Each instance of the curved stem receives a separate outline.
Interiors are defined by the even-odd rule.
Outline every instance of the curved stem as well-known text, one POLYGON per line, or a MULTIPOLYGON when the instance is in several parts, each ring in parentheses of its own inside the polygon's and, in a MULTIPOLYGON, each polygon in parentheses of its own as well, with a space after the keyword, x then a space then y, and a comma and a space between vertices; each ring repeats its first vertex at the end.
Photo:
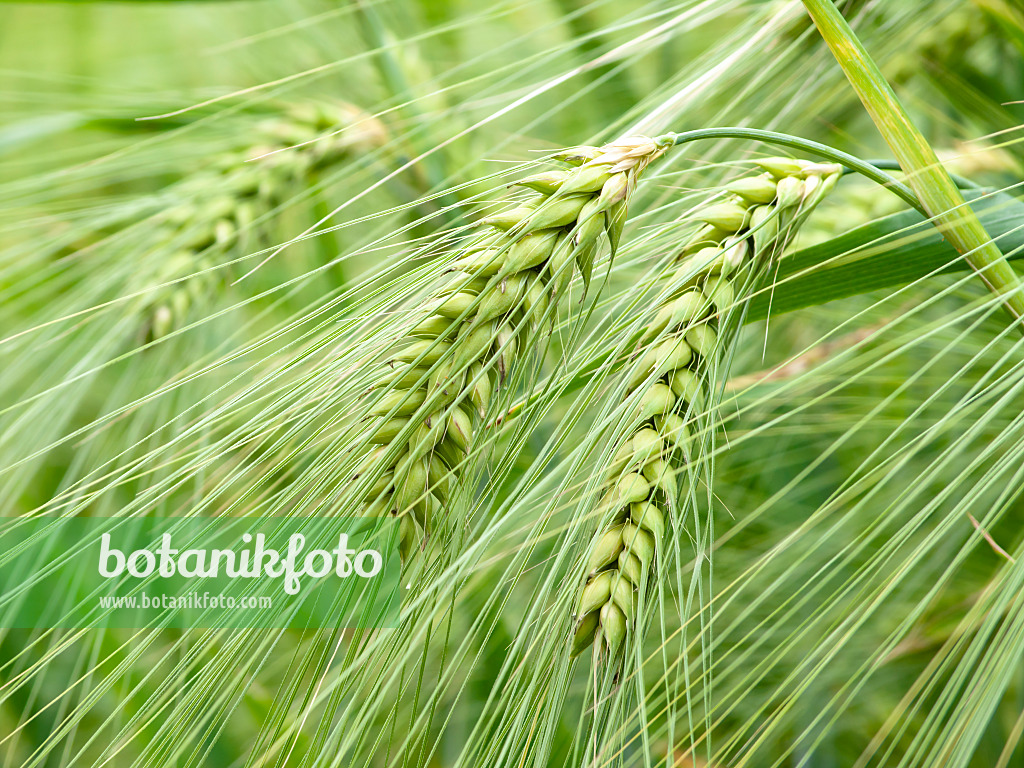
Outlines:
MULTIPOLYGON (((887 170, 901 171, 903 170, 897 160, 873 159, 866 161, 878 169, 887 170)), ((980 190, 982 187, 969 179, 949 172, 950 177, 959 188, 966 189, 980 190)), ((852 172, 852 169, 844 168, 844 174, 852 172)))
POLYGON ((754 140, 800 150, 839 164, 851 170, 859 173, 881 185, 890 189, 913 208, 928 218, 928 215, 917 197, 911 189, 877 167, 854 156, 820 143, 794 136, 761 129, 731 127, 700 129, 678 133, 670 133, 658 138, 657 141, 671 141, 674 146, 698 140, 721 138, 733 138, 754 140))

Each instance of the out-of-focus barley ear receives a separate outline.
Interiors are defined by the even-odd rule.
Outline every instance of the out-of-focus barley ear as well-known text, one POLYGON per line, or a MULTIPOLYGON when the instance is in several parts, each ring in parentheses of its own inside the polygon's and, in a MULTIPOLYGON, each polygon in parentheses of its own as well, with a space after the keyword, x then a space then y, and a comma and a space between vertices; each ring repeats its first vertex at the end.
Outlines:
POLYGON ((208 169, 192 174, 181 187, 182 201, 157 215, 152 241, 157 247, 177 243, 182 246, 165 260, 153 280, 159 287, 150 294, 141 315, 146 318, 145 337, 153 342, 183 327, 192 308, 224 291, 228 281, 222 263, 253 249, 256 223, 297 192, 313 182, 315 173, 387 143, 388 136, 382 122, 349 104, 310 102, 286 105, 279 116, 268 118, 255 125, 250 143, 212 159, 208 169))
MULTIPOLYGON (((537 172, 511 185, 517 197, 511 206, 482 218, 483 232, 470 235, 449 263, 442 285, 428 302, 432 314, 418 323, 408 337, 397 342, 387 356, 389 367, 370 394, 367 410, 377 416, 377 426, 368 441, 391 446, 380 470, 395 475, 394 489, 383 494, 390 513, 404 520, 413 510, 414 491, 424 496, 435 493, 430 472, 422 489, 418 473, 409 482, 404 475, 412 471, 398 463, 408 453, 442 465, 449 486, 442 507, 452 499, 459 476, 459 466, 471 451, 496 392, 505 387, 522 352, 533 348, 541 319, 554 316, 553 306, 564 296, 575 273, 581 274, 585 289, 589 287, 597 250, 605 236, 613 249, 621 235, 627 201, 645 167, 668 149, 671 140, 630 137, 599 147, 581 147, 555 156, 563 167, 537 172), (393 367, 399 361, 430 372, 419 384, 412 384, 407 370, 393 367)), ((430 519, 414 527, 402 522, 403 553, 420 550, 419 543, 406 538, 430 536, 430 519)), ((364 503, 377 502, 367 492, 364 503)))
MULTIPOLYGON (((710 405, 706 398, 716 366, 724 359, 741 305, 762 283, 771 263, 795 234, 801 222, 842 175, 838 165, 768 157, 756 162, 766 173, 739 179, 725 186, 726 198, 697 212, 695 219, 703 224, 679 253, 679 274, 687 276, 686 285, 666 297, 643 333, 640 347, 623 373, 634 425, 619 444, 606 471, 611 488, 597 507, 605 525, 596 537, 585 566, 586 576, 577 599, 570 652, 577 656, 597 641, 603 658, 614 661, 630 633, 637 630, 636 608, 665 549, 666 539, 679 529, 679 479, 701 443, 691 438, 691 420, 710 405)), ((674 266, 666 272, 670 278, 677 271, 674 266)))

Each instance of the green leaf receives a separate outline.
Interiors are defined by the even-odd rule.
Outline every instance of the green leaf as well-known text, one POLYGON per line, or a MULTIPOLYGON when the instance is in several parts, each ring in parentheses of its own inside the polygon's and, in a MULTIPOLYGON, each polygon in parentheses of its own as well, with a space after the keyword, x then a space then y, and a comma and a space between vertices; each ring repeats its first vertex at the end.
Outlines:
MULTIPOLYGON (((781 260, 774 289, 753 298, 747 322, 764 319, 769 311, 776 315, 879 289, 906 284, 933 274, 961 272, 971 268, 965 259, 916 211, 906 211, 876 220, 835 238, 796 252, 781 260)), ((1010 260, 1024 257, 1024 202, 1005 193, 988 190, 966 190, 964 194, 976 209, 982 224, 1010 260)))

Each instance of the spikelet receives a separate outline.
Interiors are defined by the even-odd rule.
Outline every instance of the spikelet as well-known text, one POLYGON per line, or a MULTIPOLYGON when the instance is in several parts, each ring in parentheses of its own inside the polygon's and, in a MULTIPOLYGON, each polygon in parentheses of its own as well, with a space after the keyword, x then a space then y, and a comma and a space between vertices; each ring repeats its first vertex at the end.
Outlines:
POLYGON ((253 139, 240 149, 223 153, 212 161, 209 169, 192 175, 178 188, 183 201, 157 215, 150 241, 169 252, 152 280, 161 287, 148 302, 142 313, 147 319, 147 335, 150 340, 158 339, 183 326, 191 308, 223 289, 225 276, 220 267, 228 255, 243 248, 249 250, 254 224, 310 181, 313 174, 360 151, 366 151, 387 141, 383 124, 350 105, 309 103, 287 105, 279 117, 265 119, 255 127, 253 139))
POLYGON ((727 184, 728 200, 711 205, 696 215, 705 225, 692 237, 680 255, 684 287, 665 301, 646 330, 643 349, 625 372, 629 393, 638 392, 634 427, 619 446, 609 470, 610 487, 598 509, 607 526, 594 545, 587 566, 588 573, 577 602, 571 650, 574 657, 597 641, 605 658, 614 657, 636 625, 638 600, 650 581, 659 555, 677 522, 672 518, 678 496, 677 472, 683 477, 699 441, 690 439, 689 423, 707 396, 709 374, 724 351, 736 312, 811 210, 838 180, 842 169, 834 164, 811 163, 783 158, 769 158, 757 162, 767 172, 727 184))
POLYGON ((401 517, 401 549, 405 558, 424 543, 433 525, 432 517, 450 502, 461 461, 465 458, 494 393, 505 383, 516 363, 522 331, 535 328, 563 296, 576 270, 587 283, 598 246, 605 236, 614 252, 629 197, 645 167, 670 147, 670 141, 631 136, 600 148, 581 147, 558 156, 567 167, 535 174, 516 182, 531 193, 514 208, 483 218, 484 233, 470 238, 451 264, 446 286, 439 291, 430 306, 431 313, 390 356, 388 370, 375 390, 369 442, 392 446, 390 464, 382 469, 393 476, 392 484, 366 495, 367 508, 401 517))

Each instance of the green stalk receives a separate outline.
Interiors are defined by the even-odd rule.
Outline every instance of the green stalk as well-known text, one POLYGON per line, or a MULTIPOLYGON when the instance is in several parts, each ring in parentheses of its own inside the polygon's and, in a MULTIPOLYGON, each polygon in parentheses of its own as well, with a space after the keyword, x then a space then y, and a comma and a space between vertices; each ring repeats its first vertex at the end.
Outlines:
MULTIPOLYGON (((411 154, 421 160, 429 191, 445 190, 448 175, 444 169, 443 158, 426 150, 438 144, 429 134, 434 130, 427 122, 401 64, 394 53, 394 48, 398 43, 379 16, 373 2, 357 0, 356 7, 364 38, 376 61, 384 84, 394 101, 416 127, 408 130, 411 154)), ((446 193, 437 198, 437 206, 443 210, 457 205, 459 201, 454 194, 446 193)), ((446 219, 453 222, 457 213, 454 209, 445 214, 446 219)))
POLYGON ((924 137, 912 122, 896 95, 847 22, 831 0, 802 0, 808 13, 907 176, 907 180, 939 231, 965 259, 994 293, 1002 298, 1005 307, 1016 320, 1024 319, 1024 296, 1019 279, 961 194, 924 137))

